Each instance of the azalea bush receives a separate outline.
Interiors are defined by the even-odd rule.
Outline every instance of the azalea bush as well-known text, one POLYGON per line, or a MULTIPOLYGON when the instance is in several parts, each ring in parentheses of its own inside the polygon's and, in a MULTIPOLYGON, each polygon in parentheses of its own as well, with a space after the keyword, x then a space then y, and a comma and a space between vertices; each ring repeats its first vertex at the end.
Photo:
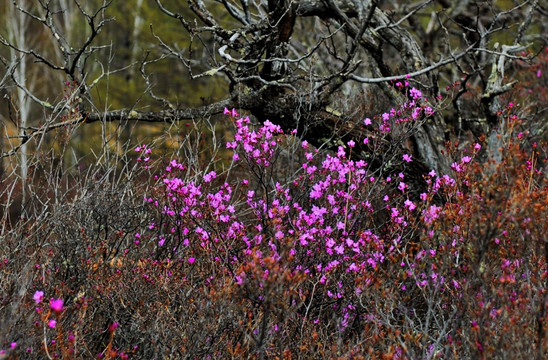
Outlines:
POLYGON ((2 264, 2 355, 23 358, 190 358, 365 358, 420 359, 524 357, 546 357, 546 295, 548 277, 546 144, 527 135, 513 103, 500 112, 499 148, 491 149, 487 137, 465 146, 448 142, 445 154, 454 160, 449 173, 424 172, 421 186, 406 179, 416 160, 398 144, 436 112, 418 90, 397 85, 410 99, 399 107, 363 120, 363 136, 339 145, 335 152, 317 149, 269 121, 257 125, 235 110, 225 109, 225 120, 234 130, 224 141, 224 149, 211 161, 164 155, 152 145, 136 145, 124 178, 98 172, 84 186, 75 187, 69 203, 48 206, 37 218, 5 231, 2 264), (386 166, 379 167, 375 159, 352 152, 358 143, 367 145, 373 154, 382 154, 386 166))

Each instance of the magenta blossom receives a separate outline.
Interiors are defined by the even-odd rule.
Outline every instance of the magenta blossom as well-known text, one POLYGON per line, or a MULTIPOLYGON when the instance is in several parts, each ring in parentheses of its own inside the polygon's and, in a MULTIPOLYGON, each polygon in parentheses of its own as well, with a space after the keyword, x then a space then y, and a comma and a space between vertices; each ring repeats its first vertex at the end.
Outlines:
POLYGON ((237 117, 239 115, 235 109, 230 110, 226 107, 225 106, 223 114, 224 113, 226 115, 232 116, 233 117, 237 117))
POLYGON ((50 306, 52 310, 59 313, 63 311, 63 299, 51 299, 50 302, 50 306))
POLYGON ((35 299, 36 304, 40 303, 43 299, 44 293, 43 291, 36 291, 33 296, 34 301, 35 299))

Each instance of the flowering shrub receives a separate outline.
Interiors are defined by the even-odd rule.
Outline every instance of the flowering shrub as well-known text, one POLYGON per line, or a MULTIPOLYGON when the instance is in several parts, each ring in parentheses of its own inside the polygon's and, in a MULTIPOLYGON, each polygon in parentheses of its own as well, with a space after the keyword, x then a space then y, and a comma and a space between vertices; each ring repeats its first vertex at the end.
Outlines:
MULTIPOLYGON (((216 172, 204 173, 202 181, 184 181, 189 178, 185 165, 172 160, 161 176, 162 184, 156 188, 156 196, 145 200, 158 210, 159 217, 149 227, 148 238, 158 255, 166 256, 199 275, 197 281, 211 293, 223 293, 226 309, 248 319, 232 324, 240 329, 239 340, 231 340, 245 352, 275 354, 299 353, 299 348, 291 348, 293 333, 313 335, 320 329, 326 336, 338 338, 338 349, 350 353, 371 352, 381 354, 393 354, 395 358, 446 356, 455 353, 483 356, 500 348, 502 336, 480 337, 474 332, 480 319, 489 317, 490 332, 497 334, 503 320, 519 309, 507 309, 502 316, 502 304, 492 306, 492 301, 508 291, 506 286, 510 264, 523 264, 528 254, 542 254, 535 246, 501 245, 501 237, 508 239, 520 236, 522 222, 546 226, 542 211, 546 205, 545 178, 540 171, 527 165, 527 153, 519 148, 519 140, 508 144, 508 158, 491 166, 488 173, 474 160, 482 145, 476 144, 452 166, 453 174, 440 176, 433 171, 424 175, 430 189, 416 203, 408 198, 404 175, 400 173, 381 181, 370 175, 367 161, 352 159, 353 141, 333 155, 322 156, 305 142, 302 169, 292 181, 281 185, 271 176, 277 155, 286 140, 280 128, 267 121, 256 131, 251 129, 248 118, 240 118, 228 109, 236 128, 234 141, 227 142, 227 148, 234 150, 233 160, 253 176, 232 182, 215 182, 216 172), (371 339, 367 350, 358 345, 364 337, 371 339), (535 203, 515 209, 510 205, 524 201, 535 203), (495 293, 490 286, 497 282, 502 283, 495 293), (512 174, 503 174, 507 168, 513 169, 512 174), (215 263, 215 272, 206 271, 215 263), (473 339, 475 347, 465 347, 473 339), (489 196, 484 193, 486 187, 491 188, 489 196)), ((389 118, 388 114, 379 125, 379 133, 389 131, 389 118)), ((545 267, 543 256, 533 266, 536 272, 545 267)), ((412 155, 403 154, 403 162, 412 163, 412 155)), ((536 327, 534 319, 523 324, 532 328, 536 327)), ((542 230, 533 242, 540 245, 542 230)), ((529 342, 520 346, 535 347, 529 342)), ((528 308, 530 314, 539 309, 528 308)))
MULTIPOLYGON (((6 278, 5 283, 23 290, 10 293, 14 315, 3 338, 3 354, 25 357, 74 358, 295 358, 494 358, 517 354, 525 358, 546 356, 547 223, 548 189, 542 152, 546 143, 532 143, 516 130, 524 125, 509 106, 503 114, 506 126, 501 149, 492 155, 484 139, 463 149, 457 144, 448 144, 448 152, 454 160, 449 174, 439 174, 432 170, 422 175, 426 186, 419 194, 402 170, 383 171, 354 152, 358 143, 385 150, 387 135, 406 134, 433 112, 419 91, 411 89, 408 104, 363 122, 367 136, 340 145, 335 153, 321 152, 268 121, 257 127, 234 110, 224 111, 234 127, 233 138, 226 140, 227 161, 203 165, 178 158, 165 160, 155 154, 154 147, 141 145, 135 148, 140 177, 131 177, 114 189, 90 186, 61 211, 53 209, 49 224, 26 229, 19 239, 31 240, 15 252, 0 265, 5 274, 25 274, 25 280, 17 285, 16 277, 6 278), (287 158, 300 159, 297 171, 291 171, 287 158)), ((388 169, 412 167, 417 160, 412 153, 401 153, 390 160, 399 165, 388 169)))

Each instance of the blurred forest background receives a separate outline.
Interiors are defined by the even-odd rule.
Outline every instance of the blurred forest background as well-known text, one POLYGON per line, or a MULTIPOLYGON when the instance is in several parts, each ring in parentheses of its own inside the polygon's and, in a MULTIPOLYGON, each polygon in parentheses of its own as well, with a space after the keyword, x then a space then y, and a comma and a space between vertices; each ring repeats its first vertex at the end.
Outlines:
MULTIPOLYGON (((178 60, 166 55, 151 30, 161 34, 163 41, 174 44, 181 49, 188 49, 190 42, 188 33, 181 31, 176 21, 168 21, 153 0, 139 0, 128 2, 117 1, 109 2, 104 15, 105 23, 91 47, 87 49, 81 64, 85 77, 84 81, 94 86, 90 93, 95 113, 111 109, 134 108, 155 111, 163 108, 163 104, 153 99, 147 92, 152 86, 157 95, 167 99, 178 107, 196 106, 226 95, 228 85, 221 79, 209 82, 207 78, 191 80, 187 71, 178 60), (152 75, 145 82, 140 70, 152 75), (151 61, 146 64, 146 69, 141 69, 142 61, 151 61)), ((25 54, 3 45, 0 49, 4 67, 0 113, 2 124, 2 152, 8 152, 22 143, 19 136, 22 126, 38 127, 42 124, 47 111, 38 100, 55 105, 68 99, 74 102, 69 106, 78 106, 77 101, 71 98, 79 87, 66 73, 51 71, 30 54, 25 54)), ((46 15, 39 1, 1 1, 0 12, 3 16, 1 35, 5 41, 22 50, 35 52, 55 63, 63 63, 62 50, 48 27, 21 11, 21 8, 40 16, 46 15)), ((83 45, 90 34, 90 28, 82 14, 83 10, 93 14, 104 5, 102 1, 81 1, 81 10, 74 1, 61 1, 49 2, 52 11, 57 11, 53 17, 57 29, 64 37, 65 42, 75 47, 83 45)), ((165 124, 145 124, 123 122, 109 125, 105 130, 113 140, 107 144, 114 149, 120 147, 133 136, 133 144, 143 139, 151 140, 166 130, 165 124)), ((74 159, 85 162, 85 157, 92 152, 99 152, 103 145, 101 123, 71 129, 70 146, 74 159)), ((42 146, 49 148, 58 146, 56 135, 45 136, 42 146)), ((11 167, 9 158, 3 157, 2 167, 11 167)), ((197 61, 194 65, 199 72, 207 68, 197 61)), ((176 134, 179 124, 168 124, 176 134)))
MULTIPOLYGON (((239 93, 258 92, 256 85, 249 85, 243 76, 235 79, 233 74, 245 74, 242 63, 229 56, 223 58, 218 51, 227 40, 218 38, 221 30, 268 35, 260 27, 247 29, 230 10, 239 4, 222 1, 193 2, 142 0, 130 1, 4 1, 0 2, 2 16, 0 51, 2 71, 0 114, 2 129, 0 148, 2 152, 1 172, 8 173, 21 161, 26 170, 26 154, 39 146, 48 149, 59 147, 59 133, 48 130, 55 123, 60 123, 72 112, 79 113, 80 119, 68 130, 70 151, 64 151, 68 167, 86 163, 86 157, 106 146, 120 152, 129 139, 134 143, 170 132, 174 141, 185 129, 177 117, 139 121, 136 116, 109 124, 79 125, 88 113, 104 114, 119 109, 143 112, 198 108, 227 99, 238 108, 235 87, 247 86, 239 93), (40 127, 48 128, 41 136, 33 135, 29 142, 27 135, 40 127), (216 25, 204 24, 202 16, 215 18, 216 25), (231 73, 225 71, 229 66, 240 67, 231 73), (176 18, 188 19, 187 26, 176 18)), ((477 138, 481 132, 488 134, 475 118, 483 118, 479 96, 485 95, 493 64, 504 51, 502 75, 511 82, 523 80, 526 75, 521 66, 530 62, 546 45, 546 5, 537 1, 463 1, 458 4, 444 1, 367 1, 361 5, 359 19, 374 6, 393 21, 393 28, 401 27, 417 41, 422 56, 433 66, 439 60, 447 60, 461 51, 459 58, 432 69, 436 80, 429 85, 417 77, 418 83, 428 88, 430 97, 442 96, 454 104, 443 108, 445 125, 439 134, 452 134, 445 139, 463 137, 467 130, 477 138), (464 80, 461 87, 445 88, 464 80)), ((340 19, 322 14, 318 6, 323 2, 306 0, 301 2, 279 2, 288 9, 297 5, 311 12, 296 17, 290 43, 294 55, 301 58, 293 70, 294 79, 271 79, 286 86, 309 76, 335 76, 342 68, 333 71, 334 63, 341 62, 344 49, 349 46, 349 32, 333 27, 340 19)), ((348 75, 323 104, 323 117, 345 114, 344 122, 389 110, 397 99, 381 82, 365 81, 348 75)), ((350 72, 367 75, 370 79, 407 74, 426 66, 408 59, 409 55, 383 35, 377 49, 351 53, 355 64, 350 72), (375 52, 382 58, 373 60, 375 52)), ((249 49, 234 47, 247 59, 255 53, 259 59, 268 57, 264 43, 259 51, 251 49, 256 43, 249 43, 249 49)), ((264 22, 269 4, 255 1, 256 14, 252 14, 257 25, 264 22)), ((355 4, 350 1, 326 2, 356 18, 355 4)), ((292 119, 284 128, 296 127, 298 119, 292 119)), ((502 96, 513 87, 503 83, 502 96)), ((529 104, 538 104, 534 90, 529 104)), ((205 118, 209 116, 207 110, 195 113, 205 118)), ((305 94, 306 86, 292 89, 305 94)), ((313 133, 313 138, 327 137, 313 133)))

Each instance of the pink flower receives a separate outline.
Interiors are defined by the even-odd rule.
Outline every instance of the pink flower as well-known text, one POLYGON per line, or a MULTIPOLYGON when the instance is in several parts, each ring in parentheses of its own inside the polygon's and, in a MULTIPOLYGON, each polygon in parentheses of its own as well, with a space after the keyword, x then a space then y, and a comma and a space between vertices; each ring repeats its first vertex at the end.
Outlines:
POLYGON ((237 147, 237 142, 235 141, 231 142, 227 142, 226 144, 226 148, 229 149, 231 148, 236 149, 237 147))
POLYGON ((539 69, 536 74, 537 78, 540 78, 542 74, 542 71, 539 69))
POLYGON ((474 145, 474 149, 477 151, 481 149, 481 145, 477 143, 474 145))
POLYGON ((188 260, 189 263, 192 264, 195 262, 195 258, 194 257, 190 257, 188 260))
POLYGON ((432 223, 433 220, 438 218, 442 208, 435 205, 433 205, 426 209, 423 213, 425 222, 428 224, 432 223))
POLYGON ((460 164, 459 164, 455 162, 453 162, 451 166, 451 170, 452 169, 457 172, 462 172, 463 170, 463 169, 460 164))
POLYGON ((119 323, 115 322, 113 323, 109 326, 109 330, 110 332, 114 332, 119 326, 119 323))
POLYGON ((53 311, 58 312, 58 313, 63 311, 63 299, 51 299, 50 302, 50 307, 53 311))
POLYGON ((349 142, 347 143, 349 147, 353 148, 355 146, 355 142, 353 140, 349 140, 351 141, 347 141, 349 142))
POLYGON ((43 299, 44 293, 43 291, 36 291, 34 295, 33 296, 34 301, 35 299, 36 304, 40 303, 43 299))
POLYGON ((413 155, 406 154, 403 155, 403 160, 409 163, 409 162, 413 161, 411 160, 412 156, 413 155))
POLYGON ((53 319, 51 319, 50 321, 49 319, 48 326, 51 328, 55 328, 57 321, 53 319))
POLYGON ((212 181, 212 179, 214 179, 216 178, 216 174, 214 170, 203 176, 204 182, 208 183, 212 181))
POLYGON ((415 209, 416 207, 416 206, 411 200, 407 199, 406 201, 405 199, 404 205, 411 211, 415 209))
POLYGON ((364 124, 367 126, 372 124, 372 122, 370 118, 366 118, 365 120, 364 118, 364 124))
POLYGON ((415 88, 411 88, 413 89, 410 89, 410 94, 412 98, 416 100, 422 97, 422 95, 421 91, 415 88))

